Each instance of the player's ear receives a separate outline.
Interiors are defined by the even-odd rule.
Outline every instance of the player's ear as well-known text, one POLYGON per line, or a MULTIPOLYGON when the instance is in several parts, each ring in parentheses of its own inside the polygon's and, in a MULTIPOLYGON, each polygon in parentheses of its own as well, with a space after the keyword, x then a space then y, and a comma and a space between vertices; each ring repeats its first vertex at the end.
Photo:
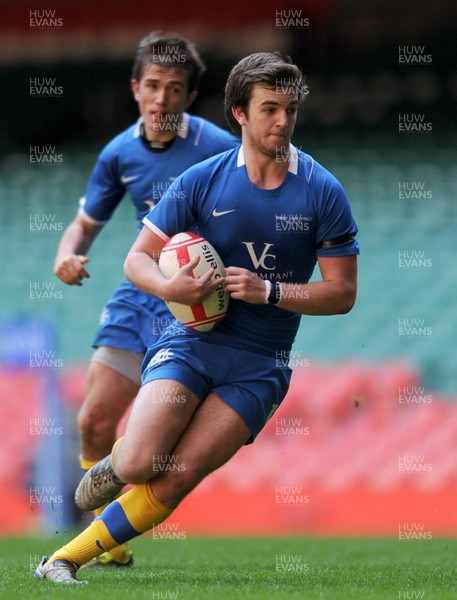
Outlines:
POLYGON ((191 92, 190 92, 187 99, 185 109, 186 107, 186 110, 190 107, 197 97, 198 96, 198 92, 199 91, 195 90, 191 92))
POLYGON ((135 101, 139 101, 139 83, 137 80, 133 79, 132 81, 131 79, 131 87, 135 101))
POLYGON ((231 106, 232 114, 240 126, 244 126, 247 124, 247 120, 245 111, 243 107, 239 106, 231 106))

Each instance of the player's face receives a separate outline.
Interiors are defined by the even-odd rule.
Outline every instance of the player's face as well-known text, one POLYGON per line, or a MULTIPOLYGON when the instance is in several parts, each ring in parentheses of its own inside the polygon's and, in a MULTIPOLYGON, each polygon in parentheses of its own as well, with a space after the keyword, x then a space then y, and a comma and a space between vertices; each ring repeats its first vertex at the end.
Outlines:
POLYGON ((283 93, 274 88, 267 88, 257 84, 252 89, 250 101, 246 110, 239 113, 239 118, 235 115, 242 126, 243 143, 250 144, 263 154, 273 158, 288 152, 289 145, 294 129, 297 117, 298 101, 294 93, 283 93))
POLYGON ((198 94, 194 91, 189 94, 188 87, 188 75, 183 69, 165 68, 155 65, 150 65, 144 69, 141 79, 132 81, 132 90, 139 107, 139 111, 144 120, 146 137, 152 141, 168 141, 177 136, 182 126, 181 122, 183 113, 190 105, 198 94))

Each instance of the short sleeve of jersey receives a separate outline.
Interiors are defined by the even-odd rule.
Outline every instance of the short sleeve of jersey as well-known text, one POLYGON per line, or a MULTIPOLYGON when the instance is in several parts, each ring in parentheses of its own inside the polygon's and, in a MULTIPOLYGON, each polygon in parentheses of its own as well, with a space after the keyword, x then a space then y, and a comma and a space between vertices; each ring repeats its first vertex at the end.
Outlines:
POLYGON ((171 237, 176 233, 186 231, 192 227, 196 222, 197 218, 194 203, 194 198, 198 197, 199 189, 199 182, 197 178, 192 177, 192 173, 196 168, 194 167, 184 174, 177 178, 169 188, 161 200, 143 219, 144 224, 164 239, 171 237))
POLYGON ((310 184, 314 189, 314 193, 317 200, 316 213, 317 211, 316 250, 317 256, 327 257, 359 254, 359 246, 355 237, 358 231, 346 193, 338 180, 325 169, 316 163, 313 175, 310 180, 310 184))
POLYGON ((103 224, 109 220, 122 198, 125 192, 124 188, 119 182, 116 165, 116 159, 110 150, 110 144, 101 153, 91 174, 85 194, 80 203, 80 211, 96 223, 103 224))

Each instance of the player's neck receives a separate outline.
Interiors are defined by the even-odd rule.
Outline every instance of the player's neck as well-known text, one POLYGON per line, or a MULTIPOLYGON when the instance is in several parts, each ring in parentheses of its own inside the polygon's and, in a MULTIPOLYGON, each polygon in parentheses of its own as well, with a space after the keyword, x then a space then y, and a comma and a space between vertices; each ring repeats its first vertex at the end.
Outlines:
POLYGON ((278 160, 278 156, 272 156, 261 152, 257 149, 253 148, 248 144, 243 144, 243 149, 246 168, 249 179, 254 185, 263 189, 275 189, 281 185, 287 175, 289 164, 289 160, 278 160))
POLYGON ((155 143, 165 143, 173 141, 177 137, 177 133, 173 132, 174 133, 164 133, 156 132, 149 130, 145 130, 145 137, 148 142, 155 143))
POLYGON ((143 122, 140 127, 140 133, 142 141, 146 148, 154 152, 159 152, 166 151, 171 145, 177 136, 176 132, 166 134, 158 132, 151 130, 152 129, 147 130, 143 122))

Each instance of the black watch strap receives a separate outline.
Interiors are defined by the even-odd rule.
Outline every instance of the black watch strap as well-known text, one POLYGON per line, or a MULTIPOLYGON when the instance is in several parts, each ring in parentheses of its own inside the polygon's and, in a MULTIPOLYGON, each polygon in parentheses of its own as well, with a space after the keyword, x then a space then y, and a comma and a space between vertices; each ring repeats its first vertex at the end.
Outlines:
POLYGON ((281 301, 282 297, 282 292, 281 287, 279 282, 272 282, 270 293, 268 297, 268 303, 275 305, 276 305, 281 301))

